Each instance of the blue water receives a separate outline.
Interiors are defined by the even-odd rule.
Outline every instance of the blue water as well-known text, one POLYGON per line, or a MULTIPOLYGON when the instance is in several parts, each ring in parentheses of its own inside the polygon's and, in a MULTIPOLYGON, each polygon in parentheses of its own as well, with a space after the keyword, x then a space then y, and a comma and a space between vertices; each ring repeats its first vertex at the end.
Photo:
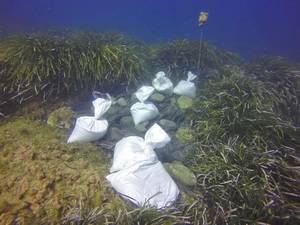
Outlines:
POLYGON ((271 55, 279 55, 295 59, 300 59, 300 0, 172 0, 56 0, 0 0, 0 27, 1 33, 45 30, 52 28, 103 31, 120 31, 140 39, 151 42, 158 42, 172 40, 178 38, 191 38, 196 39, 200 37, 200 30, 197 24, 198 15, 201 10, 209 12, 209 20, 204 29, 204 38, 219 46, 238 53, 245 57, 253 57, 264 54, 271 55))

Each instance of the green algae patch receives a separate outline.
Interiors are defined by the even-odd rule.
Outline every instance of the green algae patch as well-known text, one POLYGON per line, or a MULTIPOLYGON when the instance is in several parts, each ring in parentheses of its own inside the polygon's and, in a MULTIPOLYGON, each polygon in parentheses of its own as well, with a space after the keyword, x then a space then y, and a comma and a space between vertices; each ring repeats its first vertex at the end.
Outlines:
POLYGON ((73 116, 74 118, 74 113, 71 109, 70 107, 64 107, 66 106, 62 107, 61 107, 55 110, 51 113, 49 115, 47 122, 47 124, 53 127, 63 128, 68 129, 71 127, 73 116))
POLYGON ((52 223, 56 224, 59 223, 68 209, 75 207, 78 199, 89 199, 89 208, 101 207, 105 202, 111 208, 118 208, 124 204, 121 199, 112 192, 110 187, 105 178, 108 173, 108 166, 100 149, 91 144, 66 144, 66 137, 64 132, 58 129, 50 127, 44 124, 21 118, 6 123, 0 126, 0 209, 1 213, 0 218, 0 224, 10 224, 17 218, 20 224, 35 224, 39 223, 48 224, 52 223))
POLYGON ((184 111, 185 110, 190 109, 193 105, 193 99, 185 96, 181 96, 177 99, 177 103, 180 109, 184 111))
POLYGON ((193 137, 191 129, 182 127, 183 128, 178 128, 176 132, 176 138, 182 143, 187 144, 192 142, 193 141, 193 137))

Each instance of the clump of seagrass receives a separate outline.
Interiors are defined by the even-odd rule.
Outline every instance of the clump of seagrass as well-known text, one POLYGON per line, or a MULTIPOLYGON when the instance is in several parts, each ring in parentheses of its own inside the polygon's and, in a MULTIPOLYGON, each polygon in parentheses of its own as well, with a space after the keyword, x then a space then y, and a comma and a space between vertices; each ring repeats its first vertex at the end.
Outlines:
POLYGON ((193 71, 199 74, 199 61, 198 57, 199 53, 199 46, 201 46, 201 61, 200 70, 205 70, 211 68, 216 69, 226 64, 240 64, 240 58, 236 55, 230 52, 223 50, 218 49, 210 43, 206 42, 187 40, 177 40, 165 45, 156 46, 152 48, 152 59, 156 68, 167 71, 171 74, 171 76, 178 79, 182 79, 183 75, 187 73, 187 71, 193 71))
POLYGON ((1 90, 10 100, 25 101, 34 95, 42 95, 44 99, 65 93, 75 92, 81 90, 90 90, 104 85, 118 83, 129 83, 135 80, 144 70, 144 60, 142 56, 135 53, 135 44, 125 45, 121 43, 117 43, 118 40, 110 42, 95 35, 76 35, 69 37, 58 37, 38 35, 21 35, 8 38, 0 42, 0 63, 2 66, 1 75, 4 85, 1 90))
POLYGON ((300 124, 300 108, 299 104, 300 98, 300 65, 292 63, 281 57, 260 57, 250 64, 246 65, 247 72, 252 76, 261 81, 263 81, 266 87, 273 96, 278 99, 276 106, 276 112, 279 113, 282 118, 291 118, 293 122, 299 126, 300 124))
MULTIPOLYGON (((198 176, 198 191, 203 193, 202 216, 213 224, 252 224, 258 222, 295 224, 300 221, 299 213, 300 209, 299 199, 300 187, 300 159, 297 152, 299 148, 299 132, 293 127, 291 122, 282 120, 273 110, 278 100, 266 89, 263 83, 246 76, 238 69, 227 68, 222 73, 224 77, 209 81, 201 91, 201 99, 196 102, 191 117, 194 121, 194 137, 197 147, 191 154, 188 163, 198 176)), ((204 222, 199 217, 197 221, 204 222)))
POLYGON ((142 207, 138 208, 132 208, 127 206, 121 207, 113 211, 109 205, 110 204, 104 204, 97 208, 92 208, 89 203, 90 199, 83 199, 81 198, 71 207, 66 211, 61 221, 62 224, 67 225, 77 225, 100 224, 130 225, 134 224, 147 225, 174 224, 190 224, 191 221, 189 216, 184 216, 182 210, 172 207, 167 208, 161 211, 150 207, 146 204, 142 207))

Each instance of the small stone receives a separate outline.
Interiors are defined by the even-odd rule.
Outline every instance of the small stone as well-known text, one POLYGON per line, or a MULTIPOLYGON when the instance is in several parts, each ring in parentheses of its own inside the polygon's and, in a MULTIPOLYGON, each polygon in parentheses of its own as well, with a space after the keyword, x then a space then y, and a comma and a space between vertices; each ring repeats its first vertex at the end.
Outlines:
POLYGON ((129 106, 128 105, 128 103, 124 97, 122 97, 118 99, 116 103, 120 106, 123 107, 129 106))
POLYGON ((138 132, 143 133, 147 131, 146 126, 148 125, 148 121, 145 122, 137 125, 135 125, 135 128, 138 132))
POLYGON ((111 106, 105 114, 105 115, 109 116, 113 116, 117 114, 119 111, 120 110, 118 106, 114 105, 112 106, 111 106))
POLYGON ((175 97, 172 97, 170 101, 171 106, 172 105, 176 105, 176 104, 177 101, 175 97))
POLYGON ((122 117, 120 121, 120 124, 121 126, 126 128, 134 125, 133 120, 131 116, 124 116, 126 117, 122 117))
POLYGON ((181 110, 185 110, 191 108, 193 104, 193 102, 192 98, 186 97, 187 96, 182 96, 177 99, 177 103, 179 107, 181 110))
POLYGON ((124 137, 122 136, 124 136, 122 132, 119 128, 113 127, 111 127, 108 134, 108 139, 112 141, 118 141, 124 137))
POLYGON ((196 185, 197 181, 196 177, 191 170, 182 164, 178 162, 174 162, 176 163, 164 163, 164 166, 168 172, 175 180, 184 185, 191 187, 196 185))
POLYGON ((152 101, 157 102, 163 102, 165 100, 165 96, 159 93, 154 93, 150 98, 152 101))
POLYGON ((190 152, 193 152, 194 148, 194 146, 192 145, 182 145, 181 148, 179 148, 175 151, 171 153, 171 156, 175 159, 173 160, 184 162, 186 158, 190 152))
POLYGON ((159 121, 159 123, 162 127, 164 129, 168 131, 176 130, 177 127, 175 122, 171 121, 172 120, 163 119, 159 121))

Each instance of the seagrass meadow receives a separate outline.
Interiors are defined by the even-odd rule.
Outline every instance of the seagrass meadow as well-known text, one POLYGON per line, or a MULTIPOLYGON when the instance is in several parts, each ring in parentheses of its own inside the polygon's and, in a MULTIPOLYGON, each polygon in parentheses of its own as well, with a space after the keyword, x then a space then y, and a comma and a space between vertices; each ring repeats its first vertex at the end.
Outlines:
POLYGON ((4 37, 0 39, 0 181, 0 224, 140 224, 288 224, 300 224, 300 218, 300 71, 300 65, 280 57, 262 57, 252 61, 243 60, 238 55, 219 48, 210 43, 193 40, 176 40, 169 43, 151 44, 142 42, 117 33, 72 33, 62 35, 32 34, 4 37), (111 188, 105 178, 110 166, 107 153, 94 144, 84 144, 68 145, 64 142, 68 134, 66 129, 49 127, 45 121, 51 111, 60 106, 65 106, 69 100, 90 94, 92 90, 105 90, 111 93, 133 89, 151 80, 156 72, 164 70, 174 83, 185 78, 188 70, 198 75, 197 85, 198 93, 190 110, 183 113, 191 123, 184 140, 193 146, 188 153, 182 163, 194 172, 197 178, 196 186, 182 192, 178 201, 168 208, 161 210, 147 207, 137 208, 125 202, 111 188))

